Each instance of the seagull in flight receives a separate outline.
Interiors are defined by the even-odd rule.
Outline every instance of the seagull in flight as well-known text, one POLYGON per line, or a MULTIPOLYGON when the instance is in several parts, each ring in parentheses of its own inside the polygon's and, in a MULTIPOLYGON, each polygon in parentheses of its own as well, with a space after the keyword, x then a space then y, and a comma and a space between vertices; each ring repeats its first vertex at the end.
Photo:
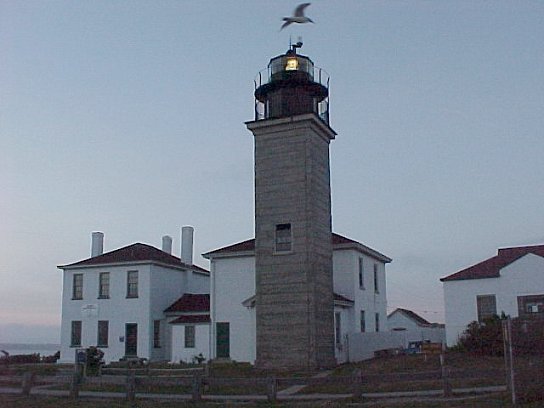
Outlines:
POLYGON ((310 5, 312 3, 303 3, 299 5, 298 5, 294 11, 293 16, 291 17, 284 17, 283 20, 285 22, 280 29, 280 31, 292 23, 297 23, 301 24, 310 22, 314 23, 312 20, 304 15, 304 9, 310 5))

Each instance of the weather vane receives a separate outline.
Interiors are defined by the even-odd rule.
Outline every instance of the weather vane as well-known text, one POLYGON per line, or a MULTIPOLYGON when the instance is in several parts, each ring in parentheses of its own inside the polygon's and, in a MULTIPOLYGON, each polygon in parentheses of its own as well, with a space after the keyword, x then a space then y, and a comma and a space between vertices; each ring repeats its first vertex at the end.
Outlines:
POLYGON ((311 19, 305 16, 304 13, 305 8, 309 6, 312 3, 303 3, 298 5, 294 11, 293 16, 289 17, 284 17, 282 20, 286 22, 281 26, 280 31, 284 28, 293 23, 303 24, 306 23, 315 23, 311 19))

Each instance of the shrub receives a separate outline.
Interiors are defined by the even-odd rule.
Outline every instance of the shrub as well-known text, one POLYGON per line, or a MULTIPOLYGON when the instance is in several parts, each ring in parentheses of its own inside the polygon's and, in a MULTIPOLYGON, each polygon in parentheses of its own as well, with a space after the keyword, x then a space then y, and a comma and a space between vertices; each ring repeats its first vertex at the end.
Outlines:
POLYGON ((60 351, 57 351, 55 354, 47 356, 43 356, 42 358, 42 362, 45 363, 56 363, 60 358, 60 351))
POLYGON ((458 342, 456 349, 475 353, 481 355, 485 355, 498 356, 503 355, 504 350, 502 328, 502 321, 507 317, 494 315, 494 316, 486 319, 481 323, 474 321, 469 324, 463 333, 458 342))
POLYGON ((39 353, 36 353, 32 354, 10 355, 1 358, 2 362, 6 364, 28 364, 39 363, 41 359, 40 360, 40 355, 39 353))
POLYGON ((86 373, 90 376, 97 376, 100 370, 100 366, 104 364, 103 358, 104 354, 101 350, 96 347, 92 346, 86 349, 86 373))

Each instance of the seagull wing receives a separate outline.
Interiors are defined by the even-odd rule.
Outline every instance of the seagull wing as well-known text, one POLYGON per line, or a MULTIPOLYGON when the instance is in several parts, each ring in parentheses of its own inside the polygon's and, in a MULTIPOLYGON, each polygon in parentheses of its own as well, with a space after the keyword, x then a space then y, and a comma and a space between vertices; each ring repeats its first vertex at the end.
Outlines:
POLYGON ((292 23, 293 22, 289 20, 285 20, 287 21, 281 26, 280 31, 292 23))
POLYGON ((298 5, 295 10, 294 13, 294 17, 303 17, 304 15, 304 9, 310 5, 312 3, 303 3, 299 5, 298 5))

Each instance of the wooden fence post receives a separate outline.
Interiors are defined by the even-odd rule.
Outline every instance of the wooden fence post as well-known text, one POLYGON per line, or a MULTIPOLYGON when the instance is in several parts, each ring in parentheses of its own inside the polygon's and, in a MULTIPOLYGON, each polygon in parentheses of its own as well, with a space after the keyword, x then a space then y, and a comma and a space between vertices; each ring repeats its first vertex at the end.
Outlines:
POLYGON ((361 369, 355 369, 352 376, 353 394, 352 399, 359 402, 362 401, 363 397, 362 388, 363 383, 362 378, 362 373, 361 369))
POLYGON ((212 371, 211 362, 207 362, 204 366, 204 370, 203 374, 205 379, 203 386, 203 391, 205 392, 209 392, 209 380, 212 375, 212 371))
POLYGON ((508 350, 509 335, 507 325, 507 320, 502 320, 502 324, 503 346, 503 351, 505 370, 505 378, 507 389, 507 391, 511 393, 510 371, 510 367, 508 350))
POLYGON ((80 376, 79 372, 74 372, 71 379, 70 386, 70 397, 76 399, 79 397, 80 380, 80 376))
POLYGON ((440 354, 441 373, 443 388, 443 396, 446 397, 451 397, 452 395, 452 387, 448 377, 449 377, 449 370, 445 363, 445 359, 444 354, 440 354))
POLYGON ((275 377, 268 377, 267 380, 267 400, 270 402, 275 402, 277 398, 277 381, 275 377))
POLYGON ((26 372, 23 374, 22 385, 22 394, 28 396, 30 393, 33 384, 34 378, 34 373, 32 372, 26 372))
POLYGON ((518 405, 516 390, 515 372, 514 361, 513 345, 512 326, 512 321, 511 317, 508 317, 507 320, 508 345, 510 368, 510 382, 511 400, 514 407, 518 405))
POLYGON ((135 374, 134 370, 130 370, 127 375, 126 384, 126 400, 130 402, 132 404, 134 404, 135 400, 136 388, 136 383, 135 374))
POLYGON ((202 380, 199 374, 195 373, 193 377, 192 390, 192 400, 195 401, 200 401, 202 398, 202 380))

